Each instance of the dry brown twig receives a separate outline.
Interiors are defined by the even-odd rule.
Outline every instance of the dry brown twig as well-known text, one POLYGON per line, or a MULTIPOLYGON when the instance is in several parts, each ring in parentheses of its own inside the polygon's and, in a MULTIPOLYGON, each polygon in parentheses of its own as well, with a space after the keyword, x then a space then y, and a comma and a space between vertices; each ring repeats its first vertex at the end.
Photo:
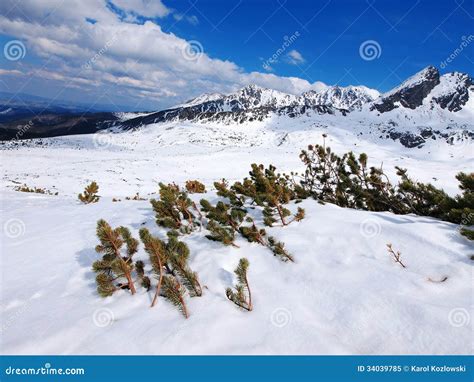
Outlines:
POLYGON ((395 252, 393 248, 391 243, 387 243, 389 244, 386 244, 389 254, 391 254, 393 257, 395 262, 400 264, 403 268, 407 268, 406 267, 401 260, 401 254, 399 251, 395 252))

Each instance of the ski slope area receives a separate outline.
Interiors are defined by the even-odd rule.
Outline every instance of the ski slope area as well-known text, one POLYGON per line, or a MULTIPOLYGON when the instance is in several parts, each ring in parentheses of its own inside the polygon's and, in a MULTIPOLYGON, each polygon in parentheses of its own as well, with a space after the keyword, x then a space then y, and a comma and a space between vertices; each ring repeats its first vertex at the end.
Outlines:
MULTIPOLYGON (((165 231, 157 227, 149 200, 124 200, 137 192, 146 199, 156 196, 159 181, 183 184, 186 180, 197 179, 205 183, 209 193, 191 196, 197 201, 202 197, 216 201, 211 182, 222 179, 237 180, 247 175, 252 163, 274 164, 283 171, 302 171, 299 151, 309 144, 323 143, 322 134, 327 134, 326 142, 338 155, 350 150, 369 153, 369 164, 381 166, 392 175, 395 164, 407 168, 414 178, 437 185, 453 195, 458 192, 454 177, 457 172, 472 170, 472 146, 464 142, 452 146, 442 141, 431 141, 423 147, 409 149, 391 140, 381 140, 362 124, 346 126, 335 115, 333 119, 301 118, 296 122, 284 117, 239 125, 176 123, 150 125, 134 131, 44 139, 13 148, 7 145, 2 148, 1 214, 3 227, 1 241, 1 353, 6 354, 469 354, 472 350, 472 244, 458 233, 458 226, 430 218, 366 212, 324 205, 308 199, 299 205, 306 209, 306 219, 288 226, 267 229, 271 234, 283 242, 296 260, 295 264, 281 262, 266 249, 238 238, 239 249, 206 240, 204 230, 182 237, 191 249, 190 265, 205 286, 202 297, 186 298, 191 317, 187 320, 162 297, 154 308, 149 307, 153 293, 140 288, 134 297, 123 291, 105 299, 98 297, 91 265, 99 256, 93 251, 98 242, 95 233, 97 219, 104 218, 113 226, 126 225, 137 238, 140 227, 148 227, 152 233, 165 239, 165 231), (254 301, 253 312, 243 312, 225 298, 225 289, 235 283, 234 270, 241 256, 249 259, 250 266, 248 275, 254 301), (99 182, 101 199, 97 204, 81 205, 76 196, 92 180, 99 182), (14 187, 23 184, 58 192, 57 196, 14 192, 14 187), (406 269, 393 261, 386 249, 387 242, 400 252, 406 269)), ((142 245, 135 258, 148 261, 142 245)), ((261 210, 251 212, 262 226, 261 210)))

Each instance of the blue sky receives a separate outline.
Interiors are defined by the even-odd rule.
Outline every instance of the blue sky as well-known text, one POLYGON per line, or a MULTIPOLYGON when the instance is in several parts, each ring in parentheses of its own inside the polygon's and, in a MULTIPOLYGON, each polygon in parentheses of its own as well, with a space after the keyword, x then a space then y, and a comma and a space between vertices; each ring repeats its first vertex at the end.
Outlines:
POLYGON ((389 90, 411 75, 429 65, 437 66, 442 73, 452 71, 472 72, 474 60, 472 41, 474 1, 354 1, 329 0, 317 1, 258 1, 243 0, 215 1, 205 0, 155 1, 151 0, 79 1, 46 0, 41 2, 6 0, 0 4, 0 43, 4 49, 12 41, 19 41, 24 47, 24 57, 11 59, 3 55, 0 68, 0 85, 3 91, 29 93, 57 100, 111 105, 116 108, 147 110, 169 106, 205 92, 227 92, 251 83, 293 93, 319 88, 319 81, 332 85, 364 85, 382 91, 389 90))

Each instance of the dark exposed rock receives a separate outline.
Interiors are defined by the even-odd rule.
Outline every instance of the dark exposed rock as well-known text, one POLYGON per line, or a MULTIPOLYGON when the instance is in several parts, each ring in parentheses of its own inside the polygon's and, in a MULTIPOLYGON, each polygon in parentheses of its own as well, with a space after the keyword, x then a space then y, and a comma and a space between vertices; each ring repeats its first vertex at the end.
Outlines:
POLYGON ((474 81, 469 75, 461 73, 450 73, 445 75, 445 76, 455 84, 448 89, 447 89, 446 93, 441 95, 437 97, 433 97, 433 102, 437 103, 441 108, 446 109, 446 107, 449 111, 454 112, 460 111, 469 99, 469 89, 473 89, 474 81))
POLYGON ((414 109, 422 104, 424 99, 431 91, 434 87, 440 83, 440 77, 439 72, 435 67, 430 66, 407 80, 399 87, 372 105, 371 110, 377 109, 376 110, 382 113, 393 110, 398 107, 397 103, 406 108, 414 109))

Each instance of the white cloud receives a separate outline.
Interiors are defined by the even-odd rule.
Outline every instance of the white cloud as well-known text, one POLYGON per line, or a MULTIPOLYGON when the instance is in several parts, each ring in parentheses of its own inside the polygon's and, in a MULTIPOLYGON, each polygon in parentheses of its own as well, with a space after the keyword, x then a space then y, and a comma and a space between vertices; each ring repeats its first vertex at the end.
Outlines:
POLYGON ((301 64, 305 62, 305 60, 301 53, 294 49, 287 53, 288 62, 291 64, 296 65, 301 64))
POLYGON ((1 69, 0 67, 0 76, 2 75, 6 76, 7 75, 17 76, 18 75, 23 75, 24 73, 18 70, 11 70, 1 69))
POLYGON ((163 17, 168 15, 172 11, 164 5, 160 0, 113 0, 112 3, 121 9, 127 12, 143 16, 152 18, 157 17, 163 17))
POLYGON ((193 15, 189 16, 179 13, 173 13, 173 17, 176 21, 180 21, 184 20, 191 24, 192 25, 197 25, 199 24, 199 20, 197 16, 193 15))
MULTIPOLYGON (((0 5, 0 32, 22 40, 27 46, 27 55, 35 54, 43 59, 41 71, 30 71, 28 75, 80 85, 85 88, 90 87, 98 97, 102 89, 117 86, 132 99, 147 97, 160 100, 163 106, 174 104, 206 92, 228 92, 251 83, 295 94, 318 87, 321 83, 312 84, 306 80, 294 77, 279 77, 272 73, 246 72, 234 62, 210 57, 200 43, 188 41, 171 33, 165 33, 160 26, 150 20, 142 24, 121 22, 117 16, 105 3, 94 0, 44 0, 40 2, 33 0, 23 0, 21 13, 12 0, 1 0, 0 5), (93 24, 87 21, 87 17, 98 21, 93 24)), ((115 0, 114 4, 131 9, 135 3, 135 12, 165 16, 169 10, 161 2, 135 1, 115 0)), ((293 60, 303 59, 301 55, 292 55, 293 60)))

